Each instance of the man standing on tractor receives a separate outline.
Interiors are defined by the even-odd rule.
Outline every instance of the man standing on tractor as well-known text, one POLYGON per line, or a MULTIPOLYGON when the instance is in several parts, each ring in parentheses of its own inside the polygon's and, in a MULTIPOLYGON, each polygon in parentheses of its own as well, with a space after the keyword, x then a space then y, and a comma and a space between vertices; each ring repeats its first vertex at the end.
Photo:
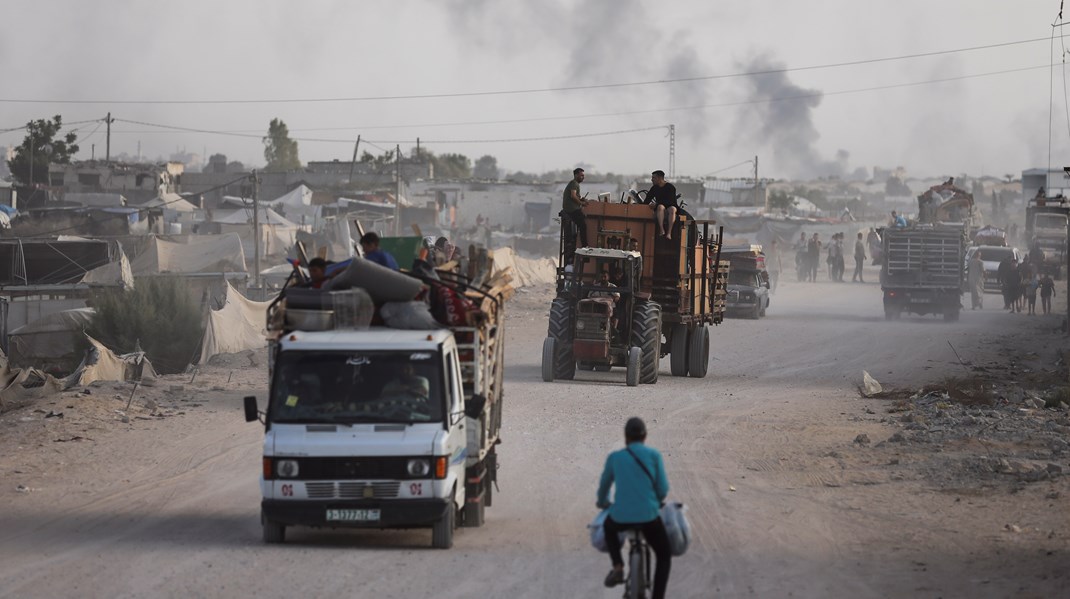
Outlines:
POLYGON ((573 171, 574 177, 567 185, 563 192, 562 217, 571 223, 565 229, 568 240, 575 242, 575 234, 571 232, 574 225, 578 230, 579 240, 579 247, 589 247, 588 243, 585 216, 582 209, 587 203, 585 197, 580 197, 580 184, 585 178, 584 168, 577 168, 573 171))
POLYGON ((661 170, 655 170, 651 175, 652 186, 645 196, 645 203, 654 207, 654 215, 661 236, 671 240, 672 230, 679 207, 677 201, 679 197, 675 186, 665 180, 665 173, 661 170))

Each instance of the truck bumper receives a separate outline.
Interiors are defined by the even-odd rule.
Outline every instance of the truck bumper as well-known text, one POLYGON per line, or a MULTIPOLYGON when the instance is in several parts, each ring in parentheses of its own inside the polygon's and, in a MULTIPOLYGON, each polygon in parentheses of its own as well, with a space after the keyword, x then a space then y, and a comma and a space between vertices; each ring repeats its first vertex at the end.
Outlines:
POLYGON ((449 499, 420 499, 395 501, 365 500, 318 501, 310 500, 263 500, 261 505, 263 518, 284 525, 298 525, 315 527, 380 528, 430 527, 445 515, 450 503, 449 499), (327 511, 337 509, 380 510, 380 519, 376 521, 327 521, 327 511))
POLYGON ((884 305, 886 310, 894 310, 924 315, 929 314, 939 314, 960 309, 961 305, 961 292, 956 290, 938 289, 926 289, 884 289, 884 305))

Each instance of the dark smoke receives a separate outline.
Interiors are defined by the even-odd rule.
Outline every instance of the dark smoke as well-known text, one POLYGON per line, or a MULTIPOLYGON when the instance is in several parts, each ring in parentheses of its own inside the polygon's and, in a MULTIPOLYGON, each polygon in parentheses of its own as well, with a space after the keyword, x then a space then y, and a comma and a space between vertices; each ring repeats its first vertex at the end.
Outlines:
MULTIPOLYGON (((824 96, 819 90, 805 89, 793 83, 787 73, 770 73, 741 79, 746 99, 752 103, 743 110, 743 117, 737 123, 737 137, 750 140, 753 145, 772 152, 773 162, 783 177, 806 178, 835 176, 842 177, 849 172, 849 152, 840 149, 833 160, 823 159, 815 147, 820 135, 813 123, 813 110, 819 106, 824 96)), ((785 69, 785 64, 765 56, 757 56, 737 65, 738 70, 749 72, 785 69)))

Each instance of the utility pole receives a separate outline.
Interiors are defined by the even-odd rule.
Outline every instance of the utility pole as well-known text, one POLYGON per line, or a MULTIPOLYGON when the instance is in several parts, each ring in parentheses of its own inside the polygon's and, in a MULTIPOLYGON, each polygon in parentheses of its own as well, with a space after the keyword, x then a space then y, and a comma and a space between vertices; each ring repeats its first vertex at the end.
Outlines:
POLYGON ((396 147, 396 192, 394 218, 394 235, 396 238, 400 233, 400 205, 402 181, 401 176, 401 160, 400 147, 399 143, 396 147))
POLYGON ((352 179, 356 161, 357 162, 359 145, 361 140, 361 136, 359 134, 355 144, 353 156, 351 163, 351 167, 349 173, 349 181, 351 185, 352 179))
MULTIPOLYGON (((759 206, 759 191, 758 184, 759 186, 758 167, 758 156, 756 155, 754 159, 754 184, 755 206, 759 206)), ((764 206, 767 208, 769 206, 764 206)))
POLYGON ((253 215, 254 237, 254 286, 259 292, 260 288, 260 241, 259 218, 258 192, 259 178, 255 168, 251 173, 252 179, 252 193, 253 215))
POLYGON ((111 125, 114 120, 109 112, 106 117, 105 122, 107 126, 106 141, 106 155, 105 162, 110 164, 110 135, 111 131, 110 129, 111 125))
POLYGON ((669 177, 675 180, 675 125, 670 123, 669 130, 669 177))

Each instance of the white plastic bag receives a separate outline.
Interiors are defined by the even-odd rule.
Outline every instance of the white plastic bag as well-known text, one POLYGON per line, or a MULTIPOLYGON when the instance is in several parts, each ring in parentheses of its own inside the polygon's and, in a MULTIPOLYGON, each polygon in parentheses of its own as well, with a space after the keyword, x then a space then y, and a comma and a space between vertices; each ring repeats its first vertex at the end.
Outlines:
POLYGON ((608 515, 608 509, 601 511, 588 526, 591 544, 596 550, 604 553, 609 551, 605 542, 604 527, 604 523, 608 515))
POLYGON ((864 394, 867 398, 882 393, 882 388, 878 381, 875 380, 867 371, 863 370, 864 394))
POLYGON ((686 515, 687 506, 678 502, 669 502, 662 508, 661 517, 665 527, 669 541, 671 554, 678 557, 684 555, 688 550, 691 540, 691 527, 686 515))

